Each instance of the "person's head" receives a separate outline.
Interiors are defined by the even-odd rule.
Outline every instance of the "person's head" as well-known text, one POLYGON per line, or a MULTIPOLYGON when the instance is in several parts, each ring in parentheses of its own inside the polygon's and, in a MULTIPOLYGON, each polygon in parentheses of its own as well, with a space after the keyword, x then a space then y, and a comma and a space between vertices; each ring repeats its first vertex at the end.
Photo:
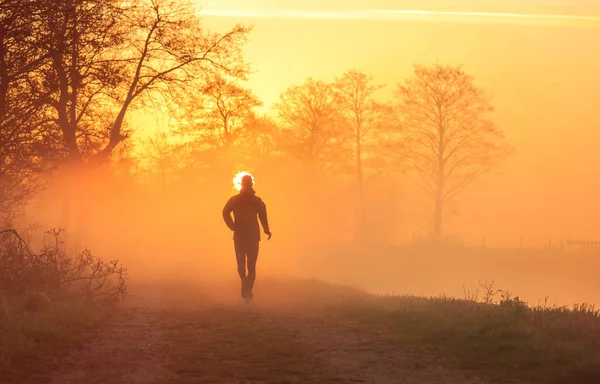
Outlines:
POLYGON ((253 181, 252 176, 248 175, 246 175, 242 177, 241 182, 242 189, 244 189, 251 188, 253 185, 253 181))

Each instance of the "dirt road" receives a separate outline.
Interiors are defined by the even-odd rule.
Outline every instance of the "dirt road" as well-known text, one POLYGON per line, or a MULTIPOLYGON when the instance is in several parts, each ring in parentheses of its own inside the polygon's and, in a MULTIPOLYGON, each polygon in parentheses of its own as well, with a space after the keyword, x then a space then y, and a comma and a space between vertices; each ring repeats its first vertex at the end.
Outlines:
POLYGON ((312 304, 320 299, 314 295, 302 296, 283 290, 267 293, 257 287, 255 300, 249 304, 242 303, 233 290, 219 290, 219 295, 198 288, 182 290, 161 290, 136 292, 82 350, 74 352, 60 363, 60 369, 52 375, 50 384, 102 383, 315 383, 486 383, 483 379, 476 377, 471 373, 454 370, 434 351, 409 349, 379 342, 376 332, 365 332, 364 327, 336 317, 322 310, 323 306, 312 304))

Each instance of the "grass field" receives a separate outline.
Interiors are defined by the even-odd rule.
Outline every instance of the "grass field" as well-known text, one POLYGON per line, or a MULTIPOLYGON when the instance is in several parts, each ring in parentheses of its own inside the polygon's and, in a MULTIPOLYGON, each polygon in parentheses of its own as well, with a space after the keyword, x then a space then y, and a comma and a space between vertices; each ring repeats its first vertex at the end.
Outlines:
POLYGON ((339 315, 356 320, 365 325, 365 329, 379 329, 378 338, 380 342, 396 345, 435 348, 443 355, 454 357, 458 368, 480 371, 486 376, 501 382, 517 381, 535 383, 600 383, 600 312, 588 305, 577 305, 570 307, 528 306, 517 298, 484 303, 468 299, 457 299, 444 297, 428 298, 405 296, 368 296, 345 303, 340 303, 332 307, 339 315))

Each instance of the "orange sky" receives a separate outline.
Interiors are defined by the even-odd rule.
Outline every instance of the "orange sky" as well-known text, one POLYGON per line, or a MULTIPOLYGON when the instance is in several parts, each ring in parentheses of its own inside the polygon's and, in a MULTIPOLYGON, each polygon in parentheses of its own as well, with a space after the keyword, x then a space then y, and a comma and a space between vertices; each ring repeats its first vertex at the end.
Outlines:
POLYGON ((362 18, 348 19, 308 17, 280 17, 282 11, 301 10, 314 12, 327 11, 326 15, 343 14, 368 9, 418 9, 475 12, 526 13, 554 15, 600 16, 600 11, 584 1, 502 1, 503 7, 484 5, 501 2, 465 0, 448 5, 450 1, 391 1, 387 0, 355 1, 351 7, 345 1, 264 1, 221 0, 204 2, 208 14, 203 17, 208 28, 223 31, 238 22, 255 25, 245 52, 256 71, 248 84, 265 103, 265 111, 288 86, 300 83, 309 76, 328 80, 353 66, 373 74, 378 82, 389 84, 380 96, 389 96, 395 84, 411 73, 413 63, 439 62, 464 65, 465 70, 476 77, 476 82, 493 95, 496 121, 504 130, 517 152, 494 175, 483 179, 451 207, 462 215, 447 219, 456 233, 474 237, 487 233, 488 241, 513 242, 522 234, 539 242, 551 236, 560 237, 600 238, 600 203, 600 157, 596 148, 600 140, 600 124, 597 114, 600 89, 600 19, 568 19, 473 16, 430 16, 394 18, 386 20, 362 18), (218 16, 214 13, 240 11, 250 12, 245 16, 218 16))

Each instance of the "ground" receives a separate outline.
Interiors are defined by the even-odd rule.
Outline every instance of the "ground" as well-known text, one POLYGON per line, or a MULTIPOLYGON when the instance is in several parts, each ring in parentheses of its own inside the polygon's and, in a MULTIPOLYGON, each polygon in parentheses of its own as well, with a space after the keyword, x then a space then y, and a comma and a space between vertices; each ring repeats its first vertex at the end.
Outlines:
MULTIPOLYGON (((327 309, 327 304, 334 296, 323 298, 317 290, 301 294, 294 288, 270 288, 257 284, 255 301, 245 305, 233 287, 139 288, 129 298, 82 348, 60 358, 51 370, 34 381, 54 384, 85 383, 174 383, 453 383, 488 383, 473 371, 458 370, 450 358, 433 349, 397 346, 383 343, 385 330, 364 329, 364 325, 336 315, 327 309)), ((33 382, 24 376, 22 382, 33 382)))

